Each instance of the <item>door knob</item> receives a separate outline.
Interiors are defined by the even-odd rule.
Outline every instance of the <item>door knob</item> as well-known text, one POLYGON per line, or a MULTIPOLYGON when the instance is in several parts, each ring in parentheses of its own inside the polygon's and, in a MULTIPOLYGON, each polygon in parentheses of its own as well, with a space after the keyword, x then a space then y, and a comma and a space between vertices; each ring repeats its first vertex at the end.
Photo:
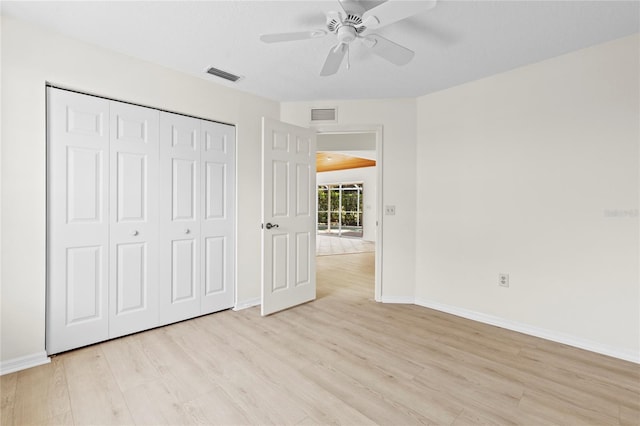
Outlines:
POLYGON ((133 230, 131 233, 132 236, 136 236, 140 233, 136 230, 133 230))
POLYGON ((267 228, 265 229, 278 228, 279 226, 280 225, 276 224, 267 223, 265 227, 267 228))
POLYGON ((185 229, 185 234, 190 234, 191 230, 190 232, 190 229, 186 228, 188 229, 185 229))

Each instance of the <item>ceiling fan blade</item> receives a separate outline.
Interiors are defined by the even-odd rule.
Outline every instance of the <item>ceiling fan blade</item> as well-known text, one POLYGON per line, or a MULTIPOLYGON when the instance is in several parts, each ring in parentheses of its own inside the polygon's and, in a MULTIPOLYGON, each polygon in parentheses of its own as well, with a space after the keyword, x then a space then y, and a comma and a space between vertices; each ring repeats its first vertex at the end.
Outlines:
POLYGON ((363 38, 364 44, 370 48, 374 54, 396 65, 404 65, 411 61, 415 54, 412 50, 391 41, 377 34, 370 34, 363 38))
POLYGON ((389 0, 367 11, 362 15, 363 25, 369 28, 379 28, 396 22, 409 17, 429 10, 435 7, 437 0, 427 0, 399 1, 389 0))
POLYGON ((325 62, 323 67, 320 73, 321 76, 327 76, 335 74, 338 70, 342 62, 344 57, 348 50, 348 45, 344 43, 341 43, 331 48, 325 62))
POLYGON ((357 0, 339 0, 340 5, 347 15, 351 14, 360 15, 365 11, 365 8, 361 2, 357 0))
POLYGON ((324 36, 328 33, 323 30, 311 30, 313 31, 295 32, 285 33, 265 34, 260 36, 260 40, 266 43, 271 43, 291 41, 310 39, 315 38, 319 38, 324 36))

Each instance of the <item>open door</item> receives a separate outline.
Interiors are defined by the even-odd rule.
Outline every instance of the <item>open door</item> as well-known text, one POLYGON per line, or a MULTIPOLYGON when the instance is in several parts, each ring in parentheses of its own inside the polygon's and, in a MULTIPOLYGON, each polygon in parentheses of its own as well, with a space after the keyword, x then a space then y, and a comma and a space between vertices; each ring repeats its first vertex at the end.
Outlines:
POLYGON ((262 128, 263 133, 262 148, 263 169, 262 184, 262 289, 261 312, 263 316, 316 299, 315 245, 316 201, 315 191, 316 183, 316 137, 314 131, 269 119, 263 117, 262 128))

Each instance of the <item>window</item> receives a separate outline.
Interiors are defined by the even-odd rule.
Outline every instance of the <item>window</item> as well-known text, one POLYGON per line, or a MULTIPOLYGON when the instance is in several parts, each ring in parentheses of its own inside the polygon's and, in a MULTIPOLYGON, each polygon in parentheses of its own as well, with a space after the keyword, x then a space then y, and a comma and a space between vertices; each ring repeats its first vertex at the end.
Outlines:
POLYGON ((339 183, 340 184, 319 185, 317 190, 318 198, 318 207, 317 230, 319 234, 324 234, 349 237, 355 237, 362 238, 363 234, 363 183, 353 183, 349 184, 339 183))

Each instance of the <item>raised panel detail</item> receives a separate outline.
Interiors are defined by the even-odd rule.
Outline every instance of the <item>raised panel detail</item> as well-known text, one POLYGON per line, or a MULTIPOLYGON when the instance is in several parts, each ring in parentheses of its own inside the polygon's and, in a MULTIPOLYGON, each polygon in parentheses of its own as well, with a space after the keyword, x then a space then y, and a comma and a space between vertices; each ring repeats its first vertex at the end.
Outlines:
POLYGON ((116 198, 118 215, 117 222, 136 221, 144 221, 146 217, 147 193, 147 160, 146 155, 142 154, 124 153, 120 152, 117 157, 117 196, 116 198))
POLYGON ((188 300, 193 300, 196 296, 195 290, 196 280, 196 258, 195 241, 192 239, 176 240, 172 242, 171 261, 172 261, 171 288, 172 292, 171 299, 172 303, 188 300))
POLYGON ((213 151, 217 152, 226 153, 227 151, 227 135, 214 135, 210 132, 204 132, 205 146, 205 151, 213 151))
POLYGON ((297 145, 296 149, 298 154, 310 155, 310 142, 307 138, 297 137, 297 145))
POLYGON ((309 216, 311 196, 309 189, 310 169, 310 164, 297 164, 296 165, 296 216, 309 216))
POLYGON ((273 131, 272 146, 273 150, 280 151, 289 151, 289 134, 273 131))
POLYGON ((102 113, 99 113, 77 110, 71 107, 67 107, 67 131, 68 133, 92 136, 102 136, 104 127, 104 118, 102 113))
POLYGON ((102 151, 93 149, 89 149, 74 147, 67 147, 67 223, 97 223, 102 221, 101 217, 102 189, 103 185, 102 176, 102 151))
POLYGON ((116 299, 117 303, 116 310, 116 315, 139 310, 145 308, 147 303, 147 276, 146 272, 148 268, 147 262, 146 243, 127 243, 117 245, 116 270, 117 270, 116 287, 116 299))
POLYGON ((99 320, 102 314, 100 310, 101 300, 101 289, 104 284, 101 278, 102 246, 79 247, 66 248, 66 325, 70 325, 93 320, 99 320))
POLYGON ((188 131, 181 130, 178 126, 173 125, 171 128, 171 145, 174 147, 182 147, 190 149, 195 151, 197 148, 197 129, 192 129, 188 131))
POLYGON ((210 237, 205 239, 205 296, 225 291, 226 263, 225 254, 226 238, 224 237, 210 237))
POLYGON ((274 160, 272 165, 273 169, 272 176, 273 176, 272 189, 273 187, 272 214, 273 217, 287 216, 289 211, 289 166, 288 162, 274 160))
POLYGON ((226 187, 227 183, 226 174, 226 164, 222 163, 207 162, 205 165, 205 204, 206 208, 205 217, 207 219, 217 219, 225 217, 226 208, 225 204, 226 196, 226 187))
POLYGON ((176 159, 172 159, 172 220, 195 220, 196 188, 196 162, 192 160, 176 159))
POLYGON ((272 243, 272 292, 283 290, 289 288, 288 264, 289 266, 289 236, 286 234, 281 234, 272 236, 272 243))
POLYGON ((295 286, 305 285, 310 283, 309 266, 311 261, 310 256, 310 236, 308 232, 304 232, 300 233, 296 233, 296 244, 295 248, 296 252, 296 269, 295 267, 296 275, 295 286))
POLYGON ((118 114, 116 124, 116 139, 133 142, 147 143, 148 139, 148 124, 147 120, 134 120, 129 117, 124 117, 118 114))

